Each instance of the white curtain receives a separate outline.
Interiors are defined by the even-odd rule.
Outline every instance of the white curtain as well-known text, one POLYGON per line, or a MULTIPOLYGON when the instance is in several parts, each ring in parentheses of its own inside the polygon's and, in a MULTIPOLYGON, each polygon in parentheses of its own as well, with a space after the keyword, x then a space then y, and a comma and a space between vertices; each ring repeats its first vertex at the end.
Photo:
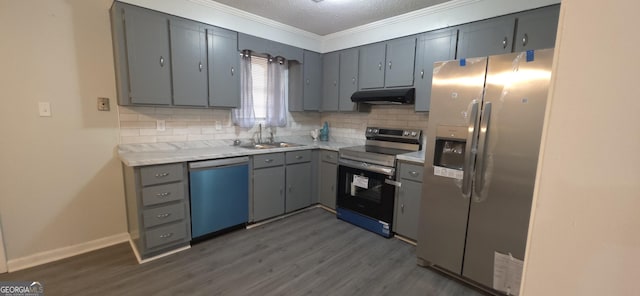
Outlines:
POLYGON ((243 51, 243 52, 240 64, 240 70, 241 80, 240 84, 241 88, 240 94, 241 98, 241 107, 239 108, 233 109, 232 116, 232 121, 234 124, 244 128, 250 128, 254 126, 255 122, 255 115, 253 103, 253 89, 251 63, 251 56, 249 51, 243 51))
POLYGON ((288 89, 287 80, 287 61, 280 57, 269 59, 267 79, 267 90, 266 115, 265 126, 271 126, 282 127, 286 126, 287 122, 286 113, 287 115, 286 105, 286 101, 288 89))

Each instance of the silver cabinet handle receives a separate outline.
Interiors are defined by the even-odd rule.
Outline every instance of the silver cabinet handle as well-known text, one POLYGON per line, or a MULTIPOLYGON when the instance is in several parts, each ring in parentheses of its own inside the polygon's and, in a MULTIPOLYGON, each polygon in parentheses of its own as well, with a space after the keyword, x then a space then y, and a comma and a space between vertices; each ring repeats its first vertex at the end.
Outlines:
POLYGON ((160 61, 159 59, 160 65, 162 68, 164 65, 164 57, 162 56, 160 56, 160 61))
POLYGON ((169 174, 168 172, 162 172, 164 173, 159 173, 155 174, 155 177, 158 178, 162 178, 170 175, 169 174))
POLYGON ((334 80, 333 82, 333 86, 336 86, 337 85, 337 81, 334 80))
POLYGON ((291 193, 292 191, 292 186, 289 186, 288 188, 288 192, 291 193))
POLYGON ((409 174, 415 177, 417 177, 419 175, 418 172, 414 171, 410 171, 409 174))
POLYGON ((310 84, 310 80, 308 78, 306 81, 307 86, 308 85, 310 84))
POLYGON ((382 63, 379 63, 378 68, 380 71, 382 68, 382 63))
POLYGON ((164 193, 159 193, 155 195, 159 198, 165 198, 171 194, 171 192, 162 192, 164 193))
POLYGON ((389 69, 393 68, 392 67, 392 62, 390 61, 389 60, 388 65, 389 69))
POLYGON ((334 159, 334 156, 332 155, 326 155, 326 158, 329 159, 334 159))
POLYGON ((404 204, 401 204, 401 213, 404 213, 404 204))
POLYGON ((265 159, 264 161, 265 163, 269 163, 273 162, 273 159, 265 159))
POLYGON ((303 156, 299 155, 298 154, 295 158, 299 160, 303 158, 303 156))
POLYGON ((235 71, 234 67, 231 67, 230 73, 231 71, 231 76, 234 76, 235 72, 235 71))
POLYGON ((503 48, 504 49, 506 49, 508 41, 508 38, 506 37, 505 36, 502 42, 503 48))
POLYGON ((424 69, 422 69, 420 75, 421 75, 421 79, 424 79, 424 69))
POLYGON ((203 65, 202 62, 199 62, 199 70, 201 73, 203 69, 203 65))
POLYGON ((159 237, 162 238, 169 238, 174 235, 173 234, 172 232, 170 233, 161 234, 159 237))
POLYGON ((172 214, 168 213, 164 213, 162 214, 158 214, 156 217, 159 219, 163 219, 168 217, 172 214))
POLYGON ((356 82, 356 78, 354 77, 352 77, 352 84, 355 84, 356 82))
POLYGON ((522 39, 522 46, 526 46, 528 42, 528 35, 525 33, 522 39))

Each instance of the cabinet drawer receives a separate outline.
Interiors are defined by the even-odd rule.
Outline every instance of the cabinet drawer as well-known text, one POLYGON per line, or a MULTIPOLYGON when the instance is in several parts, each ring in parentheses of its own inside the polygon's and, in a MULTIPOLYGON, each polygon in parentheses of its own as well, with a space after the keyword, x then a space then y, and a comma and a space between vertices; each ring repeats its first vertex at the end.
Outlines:
POLYGON ((174 183, 154 186, 143 188, 142 193, 142 200, 144 206, 148 206, 178 200, 182 200, 184 197, 184 185, 183 181, 178 183, 174 183))
POLYGON ((400 177, 401 179, 405 179, 412 180, 418 182, 422 182, 423 180, 423 175, 424 167, 420 165, 417 165, 405 163, 401 163, 400 168, 400 177))
POLYGON ((151 230, 147 231, 145 235, 145 240, 147 249, 149 249, 173 242, 180 241, 184 240, 187 235, 187 226, 185 221, 181 222, 164 226, 151 230))
POLYGON ((338 153, 334 151, 330 151, 322 150, 320 152, 320 159, 323 161, 335 164, 337 164, 338 153))
POLYGON ((284 153, 273 153, 269 154, 257 155, 253 156, 253 167, 254 169, 267 167, 280 166, 284 164, 284 153))
POLYGON ((286 152, 286 163, 289 164, 306 162, 310 162, 311 160, 311 150, 304 150, 300 151, 286 152))
POLYGON ((162 165, 152 166, 147 166, 140 169, 141 180, 142 186, 152 185, 157 184, 179 181, 184 178, 184 163, 177 163, 175 164, 162 165))
POLYGON ((147 228, 184 219, 185 215, 185 207, 183 203, 178 204, 170 205, 152 209, 145 210, 143 213, 144 226, 147 228))

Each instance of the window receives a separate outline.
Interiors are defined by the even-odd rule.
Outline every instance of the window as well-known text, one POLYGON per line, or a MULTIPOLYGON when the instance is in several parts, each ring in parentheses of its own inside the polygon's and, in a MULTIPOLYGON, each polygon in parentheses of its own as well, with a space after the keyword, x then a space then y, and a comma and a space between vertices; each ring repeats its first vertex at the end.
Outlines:
POLYGON ((253 104, 255 115, 255 119, 261 121, 266 120, 267 108, 267 88, 268 59, 266 58, 256 56, 252 56, 251 61, 251 68, 252 84, 253 104))

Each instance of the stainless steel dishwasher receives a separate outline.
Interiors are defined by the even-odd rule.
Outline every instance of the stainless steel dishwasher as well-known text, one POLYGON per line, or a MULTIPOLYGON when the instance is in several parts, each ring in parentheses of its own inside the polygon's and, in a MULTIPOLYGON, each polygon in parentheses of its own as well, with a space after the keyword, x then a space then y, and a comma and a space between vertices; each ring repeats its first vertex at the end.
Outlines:
POLYGON ((192 241, 200 241, 225 231, 245 226, 248 220, 249 186, 249 157, 238 157, 189 163, 189 182, 190 186, 192 241))

